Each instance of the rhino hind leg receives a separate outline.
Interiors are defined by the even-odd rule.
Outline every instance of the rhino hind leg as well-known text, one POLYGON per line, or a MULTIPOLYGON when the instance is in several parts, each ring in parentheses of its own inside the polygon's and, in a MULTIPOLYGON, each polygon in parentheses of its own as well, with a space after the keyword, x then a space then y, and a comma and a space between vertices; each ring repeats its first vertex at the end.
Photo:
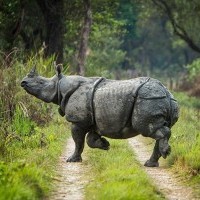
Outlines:
POLYGON ((168 127, 164 126, 163 127, 157 130, 153 137, 155 139, 159 141, 159 150, 161 154, 161 155, 164 159, 170 154, 171 150, 171 148, 169 144, 168 143, 169 139, 171 135, 171 131, 168 127))
POLYGON ((72 131, 72 137, 75 143, 75 148, 74 152, 67 160, 67 162, 81 162, 82 160, 81 154, 82 154, 84 148, 85 136, 87 132, 87 131, 81 128, 77 125, 76 124, 72 124, 71 133, 72 131))
POLYGON ((153 152, 150 158, 150 159, 145 162, 144 166, 149 167, 158 167, 159 165, 158 161, 161 156, 159 149, 159 141, 157 140, 155 144, 153 152))
POLYGON ((145 166, 150 167, 158 167, 159 165, 158 161, 161 156, 164 158, 165 158, 170 154, 171 150, 171 148, 169 144, 168 145, 168 141, 171 135, 171 132, 169 128, 165 126, 156 131, 155 134, 152 135, 152 139, 153 137, 156 141, 156 143, 152 154, 149 160, 146 161, 145 166))
POLYGON ((105 150, 108 150, 110 145, 108 141, 104 138, 100 136, 100 135, 93 131, 91 131, 87 134, 86 141, 89 147, 93 148, 97 148, 105 150))

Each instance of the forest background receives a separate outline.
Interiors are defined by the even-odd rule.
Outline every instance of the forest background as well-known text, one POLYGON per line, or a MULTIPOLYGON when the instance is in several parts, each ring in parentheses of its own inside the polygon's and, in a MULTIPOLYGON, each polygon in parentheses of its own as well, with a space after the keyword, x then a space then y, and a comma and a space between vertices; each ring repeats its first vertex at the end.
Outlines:
MULTIPOLYGON (((103 76, 108 78, 125 79, 140 76, 149 76, 157 78, 166 84, 170 89, 183 91, 190 95, 200 97, 200 1, 196 0, 187 1, 183 0, 90 0, 0 0, 0 161, 0 195, 2 199, 21 199, 31 197, 39 198, 45 196, 49 187, 50 176, 46 172, 51 174, 53 165, 62 149, 62 143, 67 135, 63 135, 64 127, 60 120, 55 117, 55 108, 48 104, 44 104, 27 94, 20 88, 20 81, 35 64, 40 75, 49 77, 55 75, 53 63, 63 63, 64 74, 78 74, 88 76, 103 76), (59 126, 59 130, 55 127, 55 123, 59 126)), ((199 98, 193 101, 182 93, 178 95, 180 104, 193 110, 183 109, 184 121, 185 126, 180 125, 184 130, 179 131, 175 137, 174 144, 180 143, 180 152, 172 156, 171 164, 178 162, 188 167, 187 173, 199 175, 200 169, 199 146, 200 142, 199 131, 199 98), (191 151, 191 145, 187 149, 186 146, 191 144, 195 151, 191 151), (188 134, 188 129, 191 125, 191 134, 188 134), (194 142, 188 145, 188 141, 194 142), (182 144, 180 137, 184 141, 182 144)))
MULTIPOLYGON (((0 33, 1 55, 2 66, 7 67, 11 65, 14 56, 21 56, 21 60, 25 63, 28 56, 35 54, 44 50, 44 56, 48 57, 52 55, 56 56, 57 63, 64 63, 65 67, 70 67, 70 72, 89 76, 94 75, 121 78, 139 76, 157 76, 173 80, 176 87, 183 83, 187 82, 184 86, 187 89, 191 89, 191 85, 186 81, 193 81, 198 82, 200 70, 199 63, 200 43, 199 28, 200 20, 199 11, 200 3, 196 0, 191 1, 173 0, 168 1, 162 0, 149 0, 145 1, 131 0, 113 0, 109 1, 103 0, 81 0, 68 1, 60 0, 56 1, 52 0, 33 0, 29 1, 25 0, 10 0, 6 1, 2 0, 0 4, 0 33)), ((198 95, 199 88, 192 92, 198 95)), ((194 88, 198 86, 194 82, 194 88)))

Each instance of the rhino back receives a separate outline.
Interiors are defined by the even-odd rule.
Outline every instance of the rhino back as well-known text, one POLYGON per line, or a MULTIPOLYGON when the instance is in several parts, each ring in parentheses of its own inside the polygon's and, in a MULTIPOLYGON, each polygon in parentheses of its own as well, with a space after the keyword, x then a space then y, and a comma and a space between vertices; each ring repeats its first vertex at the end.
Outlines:
POLYGON ((156 99, 165 98, 167 95, 168 91, 165 86, 162 85, 158 80, 150 78, 148 82, 147 82, 142 86, 138 92, 138 97, 145 99, 156 99))
POLYGON ((128 121, 131 116, 134 102, 134 97, 137 90, 140 85, 146 81, 146 78, 135 78, 137 79, 133 79, 124 81, 107 81, 102 84, 100 84, 95 93, 93 103, 94 101, 94 111, 95 119, 98 131, 103 135, 115 133, 116 134, 120 133, 120 132, 126 125, 128 121))

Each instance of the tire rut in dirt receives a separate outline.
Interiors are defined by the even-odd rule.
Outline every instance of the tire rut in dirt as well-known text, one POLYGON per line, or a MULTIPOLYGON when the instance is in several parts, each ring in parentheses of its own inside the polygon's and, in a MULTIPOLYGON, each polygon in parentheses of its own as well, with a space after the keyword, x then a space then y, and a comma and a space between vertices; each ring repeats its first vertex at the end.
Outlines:
POLYGON ((141 141, 141 140, 140 136, 138 136, 128 140, 130 145, 133 149, 136 155, 138 160, 141 164, 146 172, 152 180, 154 185, 156 185, 160 192, 165 195, 166 199, 171 200, 196 200, 200 198, 196 198, 193 196, 193 192, 191 188, 186 186, 181 183, 181 179, 174 174, 161 162, 160 163, 160 167, 153 168, 145 167, 143 166, 145 162, 149 159, 152 152, 153 151, 148 148, 147 148, 145 143, 141 141))
POLYGON ((84 198, 84 187, 87 182, 83 177, 85 173, 86 167, 83 163, 78 162, 74 162, 72 163, 66 162, 67 157, 69 157, 72 153, 74 149, 74 143, 71 137, 70 139, 68 139, 66 147, 63 152, 59 159, 59 161, 57 169, 57 174, 58 176, 54 178, 55 189, 52 192, 49 198, 47 199, 52 200, 83 200, 84 198))

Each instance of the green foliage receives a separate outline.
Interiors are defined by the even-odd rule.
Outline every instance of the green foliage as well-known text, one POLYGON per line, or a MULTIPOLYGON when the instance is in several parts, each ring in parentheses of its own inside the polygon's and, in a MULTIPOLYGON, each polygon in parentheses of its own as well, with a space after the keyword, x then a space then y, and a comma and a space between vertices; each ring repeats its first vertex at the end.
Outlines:
POLYGON ((52 57, 45 58, 44 51, 45 49, 42 47, 37 53, 33 53, 30 55, 29 55, 27 60, 26 61, 26 69, 28 73, 34 65, 35 66, 36 66, 37 71, 40 75, 48 77, 53 76, 55 74, 54 63, 54 62, 56 59, 55 55, 50 56, 52 57))
POLYGON ((43 198, 45 191, 46 193, 47 187, 42 181, 50 179, 41 171, 43 170, 38 169, 36 165, 32 164, 33 165, 22 163, 11 163, 9 166, 7 163, 1 162, 0 165, 0 189, 1 199, 4 200, 10 200, 17 199, 15 200, 27 199, 41 199, 42 196, 43 198))
POLYGON ((128 52, 132 50, 131 41, 135 39, 136 21, 137 11, 135 3, 129 0, 123 1, 117 1, 113 0, 112 2, 102 2, 93 6, 93 20, 92 29, 90 37, 89 52, 86 66, 87 70, 87 75, 106 75, 110 78, 111 77, 110 73, 130 64, 128 60, 132 60, 131 59, 128 52))
POLYGON ((199 59, 195 59, 192 63, 187 66, 189 72, 189 76, 190 80, 195 80, 195 77, 196 79, 199 75, 200 77, 200 59, 198 58, 199 59))
POLYGON ((199 122, 200 118, 199 111, 195 111, 194 109, 190 109, 182 107, 181 110, 180 114, 180 118, 179 120, 172 130, 173 132, 170 142, 172 145, 172 152, 168 160, 169 163, 174 165, 174 168, 179 171, 180 175, 182 173, 189 175, 193 175, 190 177, 196 178, 196 183, 200 184, 199 174, 200 170, 200 158, 199 154, 200 148, 200 136, 199 138, 200 132, 200 127, 199 122))
POLYGON ((111 30, 109 26, 100 25, 97 25, 93 27, 93 31, 91 36, 90 49, 90 53, 88 59, 87 58, 86 72, 88 76, 94 75, 99 76, 107 70, 108 71, 115 69, 120 67, 120 63, 124 60, 125 52, 123 52, 120 48, 121 44, 120 39, 115 36, 112 35, 115 31, 117 35, 117 30, 111 30))
MULTIPOLYGON (((181 39, 174 36, 173 29, 169 20, 164 13, 153 4, 151 0, 146 1, 130 0, 113 0, 109 1, 103 0, 96 0, 91 2, 92 10, 92 28, 90 36, 89 48, 87 50, 86 75, 105 75, 109 77, 116 71, 120 69, 127 70, 137 70, 139 75, 149 75, 152 73, 168 77, 177 76, 183 71, 185 66, 200 55, 193 53, 181 39)), ((30 55, 30 52, 38 52, 44 41, 47 43, 46 53, 48 48, 48 40, 58 41, 59 38, 55 39, 47 30, 48 21, 47 10, 51 12, 51 0, 39 1, 33 0, 29 2, 16 0, 8 0, 3 3, 0 9, 0 36, 1 52, 0 57, 6 58, 6 63, 10 59, 7 53, 14 47, 25 50, 23 53, 30 55), (48 10, 44 9, 46 4, 48 10)), ((64 20, 57 27, 63 26, 64 62, 68 63, 71 67, 71 72, 76 72, 76 64, 75 60, 80 40, 80 33, 82 29, 82 22, 84 18, 84 3, 80 1, 76 1, 64 2, 62 18, 64 20)), ((195 0, 195 2, 185 1, 170 1, 167 2, 177 23, 185 30, 194 42, 198 44, 200 40, 198 32, 199 28, 199 2, 195 0)), ((196 67, 191 67, 191 73, 195 74, 196 67)), ((35 63, 35 61, 29 59, 29 62, 35 63)), ((45 66, 41 71, 46 71, 45 66)), ((39 60, 39 56, 33 56, 39 60)), ((49 63, 52 62, 50 58, 49 63)))
POLYGON ((22 57, 19 52, 12 58, 12 62, 10 62, 9 67, 4 61, 0 67, 0 80, 1 82, 0 89, 0 139, 1 137, 0 144, 1 154, 4 155, 7 153, 8 145, 9 147, 12 143, 21 144, 23 140, 22 136, 23 137, 32 135, 35 132, 34 129, 37 125, 43 125, 50 121, 54 112, 52 109, 52 105, 46 104, 29 95, 20 87, 20 83, 22 79, 37 62, 38 71, 43 74, 41 75, 51 76, 55 74, 52 61, 54 57, 46 59, 43 59, 43 49, 37 55, 32 56, 28 59, 26 64, 23 64, 21 59, 22 57))
POLYGON ((183 31, 187 32, 188 37, 192 39, 194 43, 199 44, 200 40, 200 38, 198 34, 199 30, 200 18, 199 10, 200 8, 200 3, 198 0, 188 1, 174 0, 176 1, 169 0, 171 1, 167 1, 167 2, 176 21, 183 31))
POLYGON ((131 65, 138 70, 141 75, 151 76, 155 74, 160 74, 157 76, 175 77, 179 76, 179 74, 184 72, 184 66, 192 59, 198 55, 191 51, 183 41, 178 38, 174 36, 171 30, 171 26, 169 26, 169 22, 166 16, 161 15, 158 8, 150 1, 137 1, 138 14, 136 24, 136 36, 132 42, 131 49, 129 52, 129 57, 131 65))
POLYGON ((91 169, 88 174, 88 175, 93 177, 93 181, 88 184, 86 188, 86 199, 93 199, 97 200, 104 199, 128 199, 141 200, 150 199, 154 200, 159 199, 163 199, 162 195, 157 191, 155 187, 151 185, 149 179, 136 160, 133 154, 131 149, 127 147, 127 142, 123 141, 112 140, 111 143, 112 148, 108 151, 93 150, 87 150, 88 159, 90 160, 91 169))
POLYGON ((16 132, 18 135, 23 136, 27 136, 32 134, 34 130, 34 127, 37 125, 29 118, 27 117, 29 116, 25 116, 25 114, 19 106, 16 106, 13 119, 12 122, 13 132, 16 132))
POLYGON ((191 97, 186 94, 187 93, 179 92, 174 92, 174 95, 180 105, 180 106, 184 108, 184 107, 194 109, 198 109, 199 111, 200 107, 200 102, 199 98, 191 97))
POLYGON ((0 200, 27 199, 42 199, 47 195, 52 185, 50 184, 51 178, 54 173, 56 162, 62 150, 66 137, 68 137, 68 131, 66 134, 64 123, 55 117, 54 121, 49 124, 55 111, 53 105, 45 104, 28 94, 20 87, 20 83, 23 78, 36 63, 39 73, 44 76, 52 76, 55 74, 53 64, 54 57, 43 59, 44 53, 42 48, 39 53, 31 55, 28 59, 19 52, 13 53, 13 56, 9 57, 9 63, 2 61, 0 68, 0 79, 1 83, 0 88, 0 161, 0 200), (27 59, 25 65, 23 62, 23 58, 27 59))
POLYGON ((3 1, 3 3, 1 3, 0 14, 0 39, 1 49, 6 50, 10 48, 12 48, 12 41, 14 36, 12 32, 16 27, 17 21, 19 17, 20 13, 20 1, 16 0, 9 0, 7 1, 3 1))
POLYGON ((135 39, 136 24, 137 18, 137 4, 135 2, 128 0, 122 0, 117 4, 119 4, 118 7, 116 15, 117 19, 123 21, 124 23, 123 28, 126 32, 125 38, 128 39, 135 39))
MULTIPOLYGON (((200 123, 199 125, 200 118, 200 114, 199 110, 200 106, 200 102, 199 99, 189 97, 183 93, 175 93, 175 97, 177 98, 180 105, 180 117, 178 121, 172 128, 172 134, 170 140, 170 144, 172 147, 172 152, 167 160, 170 165, 172 165, 174 170, 178 173, 189 178, 189 183, 194 185, 195 187, 199 188, 200 180, 199 174, 200 172, 200 158, 199 154, 200 148, 200 123)), ((196 192, 199 194, 199 191, 196 192)))
POLYGON ((62 151, 65 141, 69 134, 66 130, 66 122, 55 118, 53 122, 46 127, 40 128, 35 128, 35 133, 29 136, 21 136, 20 140, 11 140, 7 145, 7 152, 2 158, 2 155, 0 159, 4 161, 0 163, 0 200, 27 199, 42 199, 49 194, 48 193, 53 186, 51 183, 53 174, 55 176, 55 170, 58 158, 62 151))

